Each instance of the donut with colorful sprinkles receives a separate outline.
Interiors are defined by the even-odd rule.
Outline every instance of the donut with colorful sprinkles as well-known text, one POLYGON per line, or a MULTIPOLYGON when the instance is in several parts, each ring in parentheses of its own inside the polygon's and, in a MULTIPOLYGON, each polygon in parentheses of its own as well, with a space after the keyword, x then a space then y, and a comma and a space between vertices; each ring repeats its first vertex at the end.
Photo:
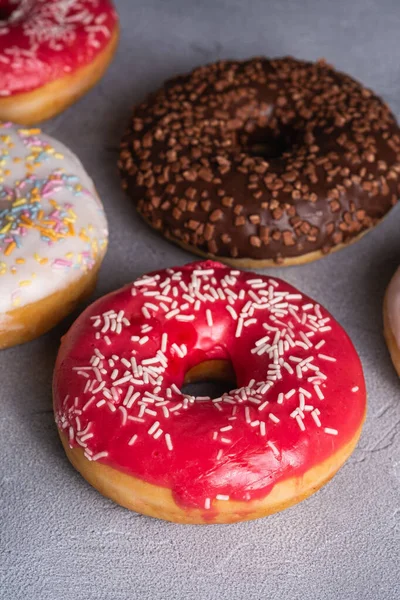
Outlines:
POLYGON ((98 271, 107 247, 108 232, 106 218, 92 181, 75 155, 61 143, 35 129, 24 129, 10 123, 0 123, 0 348, 12 346, 35 338, 47 331, 73 310, 77 304, 91 293, 95 285, 98 271))
POLYGON ((356 240, 379 222, 397 201, 400 188, 400 132, 396 119, 381 99, 349 76, 339 72, 323 61, 312 63, 288 57, 271 60, 260 57, 244 61, 221 61, 200 67, 189 73, 170 80, 136 107, 122 141, 119 164, 123 186, 146 222, 168 239, 203 257, 216 259, 236 267, 254 267, 295 265, 315 260, 356 240))
POLYGON ((32 124, 54 116, 74 102, 96 84, 106 70, 116 50, 119 35, 118 18, 111 0, 0 0, 0 119, 13 121, 23 124, 32 124))
POLYGON ((54 371, 53 392, 55 419, 68 459, 92 486, 119 504, 140 513, 179 523, 225 523, 258 518, 285 508, 309 496, 328 481, 350 456, 359 438, 366 411, 366 390, 360 360, 347 334, 323 307, 282 280, 233 269, 211 260, 151 273, 96 301, 82 313, 62 340, 54 371), (182 391, 183 383, 216 378, 228 379, 232 389, 216 398, 193 396, 182 391))

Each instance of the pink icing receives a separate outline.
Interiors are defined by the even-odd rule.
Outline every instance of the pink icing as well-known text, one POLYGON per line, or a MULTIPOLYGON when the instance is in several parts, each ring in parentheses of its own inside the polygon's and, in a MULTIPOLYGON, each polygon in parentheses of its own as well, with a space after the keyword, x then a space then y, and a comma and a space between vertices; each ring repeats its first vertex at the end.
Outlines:
POLYGON ((62 77, 93 61, 109 42, 117 23, 117 15, 110 0, 0 0, 0 95, 4 97, 33 90, 49 82, 62 77))

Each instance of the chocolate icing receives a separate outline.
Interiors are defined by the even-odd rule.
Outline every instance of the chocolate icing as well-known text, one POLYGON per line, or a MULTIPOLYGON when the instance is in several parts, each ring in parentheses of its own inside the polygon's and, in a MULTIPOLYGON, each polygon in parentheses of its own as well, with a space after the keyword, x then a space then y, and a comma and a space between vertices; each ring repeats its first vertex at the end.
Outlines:
POLYGON ((285 258, 300 256, 315 251, 327 253, 337 245, 348 242, 375 225, 397 201, 400 169, 400 137, 397 122, 387 106, 382 100, 349 76, 336 71, 324 61, 312 63, 287 57, 279 59, 254 58, 246 61, 222 61, 195 69, 192 73, 167 81, 161 89, 135 108, 131 122, 122 140, 119 164, 124 187, 145 219, 169 239, 188 245, 219 258, 245 258, 283 262, 285 258))

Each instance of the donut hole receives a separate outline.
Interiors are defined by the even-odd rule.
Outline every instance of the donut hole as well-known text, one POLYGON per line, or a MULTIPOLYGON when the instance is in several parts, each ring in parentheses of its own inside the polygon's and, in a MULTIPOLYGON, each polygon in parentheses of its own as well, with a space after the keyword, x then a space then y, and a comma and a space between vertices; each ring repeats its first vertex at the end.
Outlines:
POLYGON ((282 126, 277 131, 268 127, 255 129, 249 133, 242 133, 239 137, 240 144, 247 153, 252 156, 270 160, 280 158, 286 153, 292 151, 294 145, 298 144, 298 134, 291 126, 282 126))
POLYGON ((232 363, 228 360, 209 360, 198 364, 193 367, 186 373, 183 385, 181 389, 182 393, 191 395, 199 399, 200 402, 203 397, 216 398, 224 394, 237 387, 236 376, 232 363))
POLYGON ((17 13, 13 17, 18 16, 17 14, 18 6, 19 2, 15 3, 7 2, 3 2, 0 6, 0 21, 10 21, 13 14, 13 13, 17 13))

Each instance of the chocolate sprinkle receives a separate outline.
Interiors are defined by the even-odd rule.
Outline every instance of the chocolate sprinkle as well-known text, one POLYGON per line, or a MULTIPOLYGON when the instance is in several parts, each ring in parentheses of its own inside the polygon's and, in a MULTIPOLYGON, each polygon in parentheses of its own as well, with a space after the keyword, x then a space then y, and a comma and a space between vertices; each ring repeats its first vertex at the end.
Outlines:
POLYGON ((350 241, 377 223, 397 201, 400 185, 400 132, 395 119, 383 101, 347 75, 337 72, 325 62, 309 63, 288 57, 271 60, 256 58, 244 62, 222 61, 195 69, 192 73, 167 81, 161 89, 135 108, 131 123, 122 141, 119 164, 124 187, 146 221, 172 241, 189 245, 195 250, 212 254, 220 259, 247 258, 254 260, 272 260, 280 264, 291 258, 317 251, 326 254, 336 246, 350 241))

